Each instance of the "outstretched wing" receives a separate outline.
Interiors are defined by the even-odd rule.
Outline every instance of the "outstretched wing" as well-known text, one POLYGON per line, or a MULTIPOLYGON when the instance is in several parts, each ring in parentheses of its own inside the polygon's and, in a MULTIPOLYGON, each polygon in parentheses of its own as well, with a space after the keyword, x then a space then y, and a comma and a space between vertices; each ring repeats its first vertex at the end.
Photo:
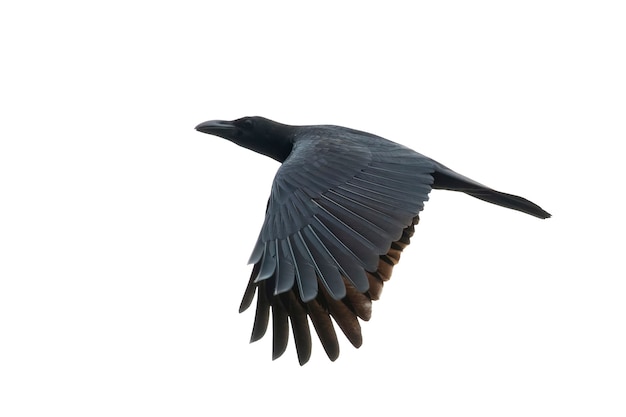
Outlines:
POLYGON ((401 252, 409 242, 415 224, 431 189, 434 167, 433 161, 407 148, 381 138, 371 138, 355 132, 342 131, 340 135, 330 135, 321 129, 298 139, 291 154, 279 169, 274 180, 263 227, 250 260, 254 268, 239 311, 246 310, 257 292, 257 309, 251 340, 256 341, 264 335, 272 312, 273 332, 273 358, 280 357, 287 346, 290 320, 300 363, 305 364, 310 357, 311 345, 308 315, 330 359, 335 360, 340 352, 331 316, 355 347, 361 345, 361 333, 358 318, 368 320, 371 313, 371 300, 379 298, 383 281, 389 279, 392 267, 398 262, 401 252))

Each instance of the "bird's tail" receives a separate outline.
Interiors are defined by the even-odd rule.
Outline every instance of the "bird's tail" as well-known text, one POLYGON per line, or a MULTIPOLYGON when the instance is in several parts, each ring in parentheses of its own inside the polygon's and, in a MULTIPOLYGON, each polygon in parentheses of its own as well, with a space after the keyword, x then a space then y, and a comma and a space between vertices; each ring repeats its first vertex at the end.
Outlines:
POLYGON ((549 213, 536 204, 524 198, 518 196, 497 191, 485 186, 459 174, 442 165, 438 164, 437 170, 433 174, 434 182, 432 186, 435 189, 443 189, 463 192, 474 197, 493 204, 523 212, 543 219, 551 217, 549 213))

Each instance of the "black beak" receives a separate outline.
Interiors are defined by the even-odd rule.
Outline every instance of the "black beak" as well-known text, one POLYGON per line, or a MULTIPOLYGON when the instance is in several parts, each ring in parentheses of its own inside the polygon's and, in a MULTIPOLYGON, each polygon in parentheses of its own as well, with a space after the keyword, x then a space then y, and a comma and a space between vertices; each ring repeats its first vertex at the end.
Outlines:
POLYGON ((210 120, 212 121, 207 121, 200 124, 195 127, 196 130, 205 133, 209 134, 223 137, 233 133, 236 129, 232 122, 228 121, 216 120, 210 120))

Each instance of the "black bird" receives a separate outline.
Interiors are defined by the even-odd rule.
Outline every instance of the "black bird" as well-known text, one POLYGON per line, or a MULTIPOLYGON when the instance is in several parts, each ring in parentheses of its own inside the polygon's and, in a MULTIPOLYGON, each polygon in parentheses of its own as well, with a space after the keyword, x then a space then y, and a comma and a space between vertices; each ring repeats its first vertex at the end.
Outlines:
POLYGON ((384 282, 389 280, 393 268, 413 234, 421 211, 431 189, 460 191, 485 201, 545 219, 551 215, 537 205, 521 197, 496 191, 459 174, 439 163, 408 148, 370 133, 332 125, 290 126, 260 117, 246 117, 232 121, 207 121, 195 127, 198 131, 224 138, 282 163, 274 179, 261 232, 250 259, 254 266, 239 312, 246 310, 257 294, 256 314, 250 342, 258 340, 265 334, 271 313, 273 328, 273 359, 283 355, 288 342, 290 321, 300 365, 307 363, 311 353, 310 319, 329 358, 334 361, 340 355, 333 320, 357 349, 362 343, 359 319, 367 321, 371 315, 371 301, 379 298, 384 282))

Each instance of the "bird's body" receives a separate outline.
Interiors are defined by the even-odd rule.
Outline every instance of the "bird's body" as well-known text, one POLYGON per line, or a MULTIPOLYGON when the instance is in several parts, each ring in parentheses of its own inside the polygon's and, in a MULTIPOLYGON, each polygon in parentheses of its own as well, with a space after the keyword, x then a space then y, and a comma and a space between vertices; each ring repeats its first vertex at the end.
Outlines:
POLYGON ((429 158, 399 144, 368 133, 337 126, 289 126, 258 117, 246 117, 232 122, 212 121, 200 124, 196 130, 223 137, 245 147, 270 157, 282 163, 274 179, 263 226, 250 260, 254 268, 239 311, 246 310, 257 293, 257 306, 251 341, 259 340, 265 333, 271 315, 273 326, 273 358, 279 357, 287 346, 290 321, 300 364, 307 363, 311 352, 310 319, 329 358, 334 361, 339 355, 339 347, 333 324, 334 320, 352 344, 358 348, 362 342, 359 319, 370 320, 371 301, 379 298, 384 281, 390 278, 392 268, 399 260, 402 250, 408 245, 421 211, 431 189, 445 189, 463 192, 486 201, 543 218, 551 216, 534 203, 520 197, 495 191, 455 172, 429 158))

